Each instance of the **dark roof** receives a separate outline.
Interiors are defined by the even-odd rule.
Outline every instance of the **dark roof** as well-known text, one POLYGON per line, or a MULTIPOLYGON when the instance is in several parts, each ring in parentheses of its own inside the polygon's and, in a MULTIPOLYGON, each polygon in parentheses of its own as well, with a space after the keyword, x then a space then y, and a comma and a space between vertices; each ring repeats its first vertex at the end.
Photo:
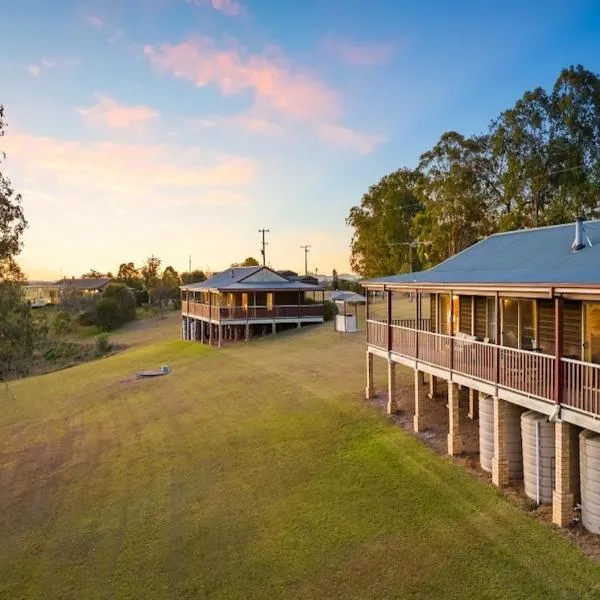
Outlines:
POLYGON ((384 277, 368 280, 365 284, 474 284, 526 284, 573 285, 600 284, 600 221, 588 221, 583 224, 587 238, 585 247, 575 253, 571 248, 575 235, 575 224, 568 224, 495 234, 473 245, 429 270, 408 274, 384 277))
POLYGON ((56 282, 57 285, 78 290, 95 290, 103 287, 112 281, 110 278, 79 278, 77 279, 73 278, 71 279, 63 279, 56 282))
POLYGON ((281 275, 288 278, 298 277, 298 273, 295 272, 291 270, 277 270, 276 272, 281 275))
POLYGON ((267 267, 261 266, 254 266, 250 267, 232 267, 225 270, 202 282, 180 286, 182 289, 193 290, 245 291, 254 291, 267 290, 271 291, 280 290, 319 290, 324 289, 317 285, 311 285, 297 281, 291 280, 267 267), (277 281, 244 281, 262 270, 265 270, 277 276, 277 281))

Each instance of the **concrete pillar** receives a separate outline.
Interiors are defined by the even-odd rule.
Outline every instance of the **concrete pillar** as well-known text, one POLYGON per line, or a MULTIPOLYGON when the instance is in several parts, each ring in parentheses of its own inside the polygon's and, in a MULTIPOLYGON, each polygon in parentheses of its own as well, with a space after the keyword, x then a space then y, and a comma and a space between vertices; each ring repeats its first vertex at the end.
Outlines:
POLYGON ((250 340, 250 326, 248 322, 245 327, 245 340, 248 341, 250 340))
POLYGON ((272 334, 275 335, 276 333, 276 323, 272 323, 272 334))
POLYGON ((209 344, 212 345, 213 335, 213 327, 212 323, 208 323, 208 330, 209 344))
POLYGON ((437 379, 438 378, 431 374, 429 376, 429 388, 428 397, 429 399, 433 399, 437 394, 438 390, 438 383, 437 379))
POLYGON ((422 428, 421 408, 422 408, 421 403, 426 399, 426 391, 422 384, 422 380, 421 376, 424 372, 415 371, 414 392, 414 405, 413 428, 414 432, 418 433, 422 428))
POLYGON ((222 344, 223 331, 223 327, 220 323, 218 326, 218 347, 220 348, 222 344))
POLYGON ((572 475, 571 471, 573 467, 571 452, 571 433, 572 426, 565 422, 560 421, 555 423, 555 489, 553 490, 552 505, 552 517, 553 523, 561 527, 567 526, 572 520, 574 516, 573 508, 574 506, 574 493, 571 487, 572 475))
POLYGON ((397 410, 397 403, 396 380, 396 363, 388 358, 388 393, 387 414, 394 414, 397 410))
POLYGON ((371 399, 375 397, 374 381, 373 376, 373 364, 374 358, 373 354, 367 351, 366 353, 367 379, 366 383, 365 396, 367 400, 371 399))
POLYGON ((425 372, 423 371, 417 371, 417 372, 419 376, 419 384, 421 385, 425 385, 425 372))
POLYGON ((462 451, 463 444, 460 432, 459 388, 457 384, 449 382, 448 385, 448 404, 449 422, 448 445, 448 454, 452 456, 459 455, 462 451))
POLYGON ((469 387, 469 404, 468 419, 474 420, 478 418, 479 408, 479 394, 478 390, 473 389, 469 387))
POLYGON ((206 343, 205 342, 205 325, 204 321, 200 321, 200 339, 202 344, 206 343))
POLYGON ((494 421, 494 456, 492 460, 492 482, 499 487, 505 487, 509 485, 509 463, 506 451, 506 444, 507 416, 508 403, 502 399, 494 397, 494 413, 493 417, 494 421))

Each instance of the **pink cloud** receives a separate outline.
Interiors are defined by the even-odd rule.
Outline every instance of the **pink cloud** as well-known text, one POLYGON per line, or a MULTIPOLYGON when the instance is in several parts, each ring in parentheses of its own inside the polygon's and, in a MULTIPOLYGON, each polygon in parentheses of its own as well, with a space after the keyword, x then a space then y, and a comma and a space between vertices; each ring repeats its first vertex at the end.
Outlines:
POLYGON ((333 90, 310 74, 295 67, 281 55, 272 52, 267 55, 246 55, 236 48, 218 49, 209 38, 199 38, 174 45, 164 45, 157 49, 149 45, 145 46, 144 50, 155 69, 193 82, 199 87, 215 84, 225 96, 241 94, 249 91, 253 93, 257 105, 274 110, 283 115, 300 120, 336 119, 340 113, 338 96, 333 90))
POLYGON ((91 27, 96 29, 100 29, 104 26, 104 22, 103 19, 98 16, 94 15, 89 15, 85 17, 85 19, 86 23, 91 27))
POLYGON ((325 124, 319 127, 317 131, 319 136, 325 141, 333 146, 343 149, 352 151, 363 155, 370 154, 386 141, 387 137, 382 134, 374 134, 362 133, 347 127, 340 125, 325 124))
POLYGON ((243 6, 237 0, 186 0, 187 2, 192 3, 198 6, 206 4, 210 4, 214 10, 221 12, 229 16, 239 16, 245 13, 243 6))
POLYGON ((381 65, 385 63, 392 57, 396 50, 396 44, 392 42, 366 43, 360 43, 352 42, 338 38, 330 37, 325 40, 325 47, 332 53, 340 59, 349 64, 356 66, 370 66, 381 65))
POLYGON ((111 128, 128 128, 158 118, 160 114, 149 107, 141 105, 130 105, 132 106, 121 105, 111 98, 101 94, 96 94, 97 103, 87 108, 77 108, 76 110, 84 119, 90 123, 99 124, 111 128))
POLYGON ((118 144, 113 142, 99 142, 89 143, 36 136, 13 129, 10 135, 4 138, 3 145, 9 160, 19 166, 30 182, 36 181, 42 185, 57 184, 61 190, 70 189, 69 196, 86 198, 89 194, 125 200, 145 200, 151 198, 164 198, 170 195, 199 197, 211 193, 214 202, 215 189, 219 189, 222 198, 233 197, 226 192, 252 181, 257 171, 257 163, 249 158, 225 156, 210 157, 197 148, 167 144, 149 145, 118 144))
POLYGON ((34 77, 35 77, 39 76, 41 72, 41 68, 36 64, 32 64, 28 66, 28 72, 34 77))
POLYGON ((220 127, 229 128, 238 128, 249 132, 268 135, 282 133, 282 126, 274 120, 253 111, 246 112, 229 116, 215 116, 188 120, 187 125, 192 130, 220 127))

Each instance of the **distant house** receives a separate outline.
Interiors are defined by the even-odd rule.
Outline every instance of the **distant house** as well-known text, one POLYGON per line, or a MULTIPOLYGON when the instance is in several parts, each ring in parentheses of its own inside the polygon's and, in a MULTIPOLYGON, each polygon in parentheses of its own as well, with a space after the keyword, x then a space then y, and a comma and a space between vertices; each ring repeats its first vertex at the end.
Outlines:
POLYGON ((276 272, 285 277, 291 281, 297 281, 308 284, 317 286, 320 283, 318 278, 314 276, 310 275, 300 275, 294 271, 288 270, 280 270, 276 272))
POLYGON ((322 323, 324 319, 324 287, 312 285, 281 274, 265 266, 232 267, 202 282, 181 286, 182 312, 182 338, 189 340, 196 340, 205 343, 215 343, 220 346, 223 341, 247 340, 254 336, 312 323, 322 323))
POLYGON ((99 294, 112 280, 109 278, 65 278, 55 283, 59 287, 62 294, 75 293, 84 296, 99 294))
POLYGON ((600 241, 600 221, 577 223, 492 235, 427 271, 377 278, 362 283, 368 290, 367 320, 367 397, 373 395, 373 356, 383 357, 388 365, 388 412, 396 411, 395 365, 400 364, 415 370, 414 431, 422 430, 426 397, 422 386, 423 374, 429 375, 430 397, 435 396, 438 382, 448 382, 448 454, 460 454, 463 448, 459 386, 469 390, 468 416, 474 420, 480 412, 480 458, 482 468, 491 472, 493 482, 500 486, 523 479, 526 493, 539 502, 552 502, 554 523, 568 525, 573 515, 573 504, 581 496, 583 525, 600 534, 600 473, 592 455, 600 445, 600 241), (386 299, 373 302, 373 291, 383 292, 386 299))
POLYGON ((23 294, 26 301, 30 302, 33 307, 40 307, 51 304, 55 304, 59 301, 60 295, 60 288, 55 282, 39 281, 28 281, 23 287, 23 294))

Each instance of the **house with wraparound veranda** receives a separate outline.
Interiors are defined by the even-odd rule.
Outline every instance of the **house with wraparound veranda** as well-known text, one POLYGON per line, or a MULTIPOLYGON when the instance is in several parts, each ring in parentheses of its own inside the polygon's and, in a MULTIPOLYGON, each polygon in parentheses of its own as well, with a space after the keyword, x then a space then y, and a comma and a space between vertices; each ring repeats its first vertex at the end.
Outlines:
POLYGON ((554 523, 563 526, 572 521, 574 506, 580 502, 582 523, 590 530, 600 534, 600 325, 600 220, 504 233, 490 236, 427 271, 373 279, 364 283, 369 299, 367 307, 367 398, 376 393, 373 377, 373 360, 379 358, 387 362, 387 409, 391 414, 397 408, 396 365, 406 366, 414 371, 414 431, 423 429, 423 406, 447 387, 448 454, 455 455, 462 453, 461 428, 468 419, 479 419, 480 462, 498 487, 522 480, 526 493, 540 503, 552 503, 554 523), (469 390, 461 405, 461 389, 469 390))
POLYGON ((181 286, 182 318, 182 338, 188 340, 193 340, 220 346, 223 342, 248 340, 256 336, 274 333, 295 327, 324 322, 324 287, 306 283, 277 272, 265 266, 232 267, 202 282, 181 286))

